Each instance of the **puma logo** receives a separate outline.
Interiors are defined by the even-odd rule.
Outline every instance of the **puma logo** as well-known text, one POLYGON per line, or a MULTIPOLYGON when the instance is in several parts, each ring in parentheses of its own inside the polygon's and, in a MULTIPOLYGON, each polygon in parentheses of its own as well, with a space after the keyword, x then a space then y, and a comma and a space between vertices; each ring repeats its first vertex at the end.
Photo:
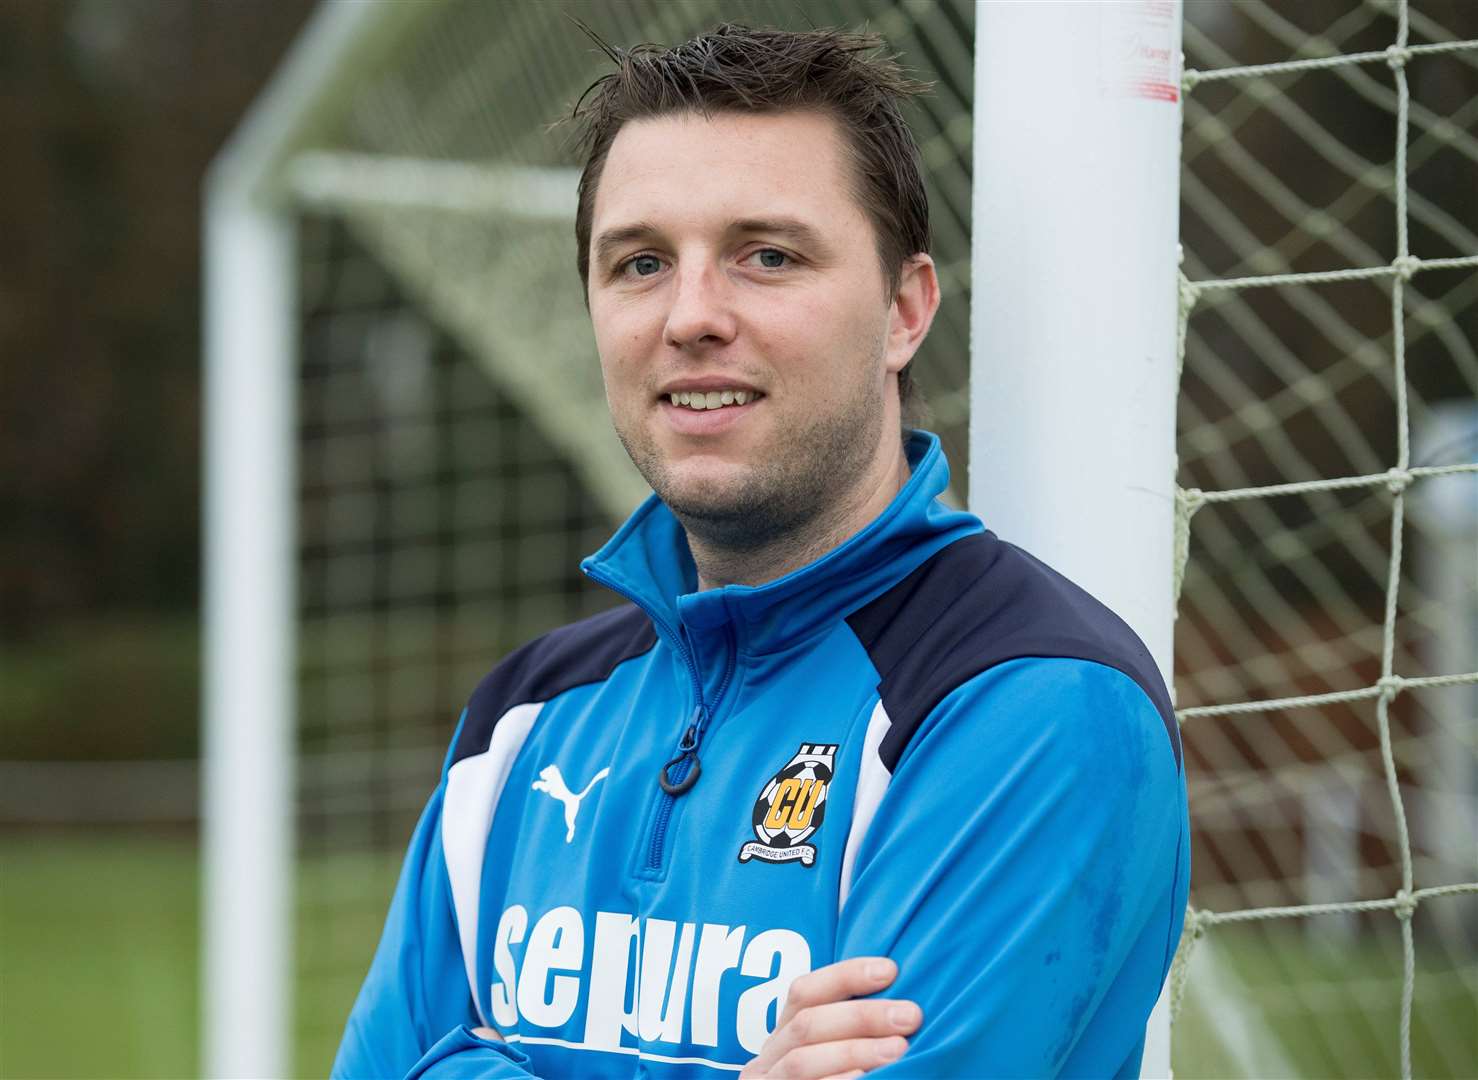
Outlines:
POLYGON ((582 800, 595 784, 606 777, 609 772, 608 768, 601 769, 578 795, 570 791, 557 765, 550 765, 541 770, 539 779, 532 784, 532 789, 546 793, 563 804, 564 817, 567 830, 566 843, 572 842, 575 832, 575 822, 582 800))

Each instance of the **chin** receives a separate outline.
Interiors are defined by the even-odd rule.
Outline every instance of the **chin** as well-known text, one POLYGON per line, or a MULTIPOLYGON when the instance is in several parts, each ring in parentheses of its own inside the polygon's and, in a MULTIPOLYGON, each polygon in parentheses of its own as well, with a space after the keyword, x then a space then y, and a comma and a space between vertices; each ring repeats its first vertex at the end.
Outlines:
POLYGON ((643 470, 654 491, 679 516, 715 519, 743 515, 754 511, 754 503, 764 501, 756 485, 756 469, 735 463, 703 463, 691 462, 684 465, 665 464, 650 472, 643 470))
POLYGON ((691 537, 712 546, 735 552, 756 550, 772 545, 802 528, 820 509, 822 502, 818 492, 786 480, 783 470, 745 465, 703 472, 657 477, 653 488, 691 537))

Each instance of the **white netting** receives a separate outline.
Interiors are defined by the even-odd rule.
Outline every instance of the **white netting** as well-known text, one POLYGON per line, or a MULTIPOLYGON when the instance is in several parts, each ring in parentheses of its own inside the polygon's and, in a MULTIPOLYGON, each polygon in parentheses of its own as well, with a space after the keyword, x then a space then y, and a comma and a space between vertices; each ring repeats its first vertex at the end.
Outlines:
POLYGON ((1172 982, 1174 1007, 1201 1000, 1195 1031, 1217 1030, 1235 1012, 1277 1038, 1227 1055, 1234 1067, 1259 1074, 1413 1074, 1413 1031, 1423 1075, 1464 1075, 1476 1061, 1474 936, 1478 854, 1473 828, 1475 641, 1468 627, 1478 615, 1478 368, 1471 343, 1478 264, 1478 143, 1471 134, 1478 41, 1455 39, 1458 22, 1474 37, 1473 12, 1447 6, 1448 27, 1400 3, 1288 12, 1262 2, 1187 12, 1182 311, 1181 479, 1177 576, 1184 575, 1178 631, 1179 693, 1196 834, 1192 909, 1172 982), (1373 140, 1368 110, 1388 115, 1384 148, 1373 140), (1429 437, 1414 455, 1412 422, 1429 437), (1226 938, 1238 955, 1226 957, 1213 942, 1226 938), (1259 52, 1277 61, 1237 62, 1259 52), (1288 920, 1312 920, 1300 934, 1288 920))
POLYGON ((576 563, 608 536, 611 518, 562 453, 358 243, 339 220, 311 217, 301 221, 304 314, 300 387, 300 553, 298 982, 300 1067, 323 1075, 375 941, 404 843, 437 775, 454 719, 489 663, 535 633, 601 610, 611 599, 581 585, 576 563))

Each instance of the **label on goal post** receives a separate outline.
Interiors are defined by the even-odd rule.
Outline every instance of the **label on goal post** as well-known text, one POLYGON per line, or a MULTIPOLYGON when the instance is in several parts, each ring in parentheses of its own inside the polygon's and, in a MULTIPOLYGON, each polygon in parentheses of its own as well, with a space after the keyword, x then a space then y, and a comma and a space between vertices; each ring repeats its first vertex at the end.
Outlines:
POLYGON ((1181 49, 1174 0, 1130 0, 1126 2, 1097 4, 1100 21, 1100 86, 1104 96, 1141 98, 1175 103, 1179 100, 1181 69, 1181 49))

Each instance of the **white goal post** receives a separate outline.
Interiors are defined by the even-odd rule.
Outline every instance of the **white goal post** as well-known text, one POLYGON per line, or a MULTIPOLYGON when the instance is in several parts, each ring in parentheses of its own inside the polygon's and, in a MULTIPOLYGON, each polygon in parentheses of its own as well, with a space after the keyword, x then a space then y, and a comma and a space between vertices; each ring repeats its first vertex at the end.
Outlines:
MULTIPOLYGON (((1179 223, 1181 3, 1085 5, 1054 1, 976 5, 970 429, 971 506, 990 526, 1065 573, 1124 618, 1147 644, 1168 686, 1173 686, 1175 439, 1178 227, 1179 223), (1053 63, 1047 73, 1034 43, 1052 42, 1053 63)), ((1162 992, 1147 1034, 1142 1076, 1170 1076, 1169 998, 1162 992)))
POLYGON ((332 88, 370 54, 393 46, 408 5, 339 3, 322 6, 209 171, 204 191, 204 620, 202 739, 201 1057, 204 1074, 214 1077, 278 1077, 290 1074, 293 827, 295 799, 295 488, 296 242, 295 211, 284 195, 283 165, 321 119, 332 88))

